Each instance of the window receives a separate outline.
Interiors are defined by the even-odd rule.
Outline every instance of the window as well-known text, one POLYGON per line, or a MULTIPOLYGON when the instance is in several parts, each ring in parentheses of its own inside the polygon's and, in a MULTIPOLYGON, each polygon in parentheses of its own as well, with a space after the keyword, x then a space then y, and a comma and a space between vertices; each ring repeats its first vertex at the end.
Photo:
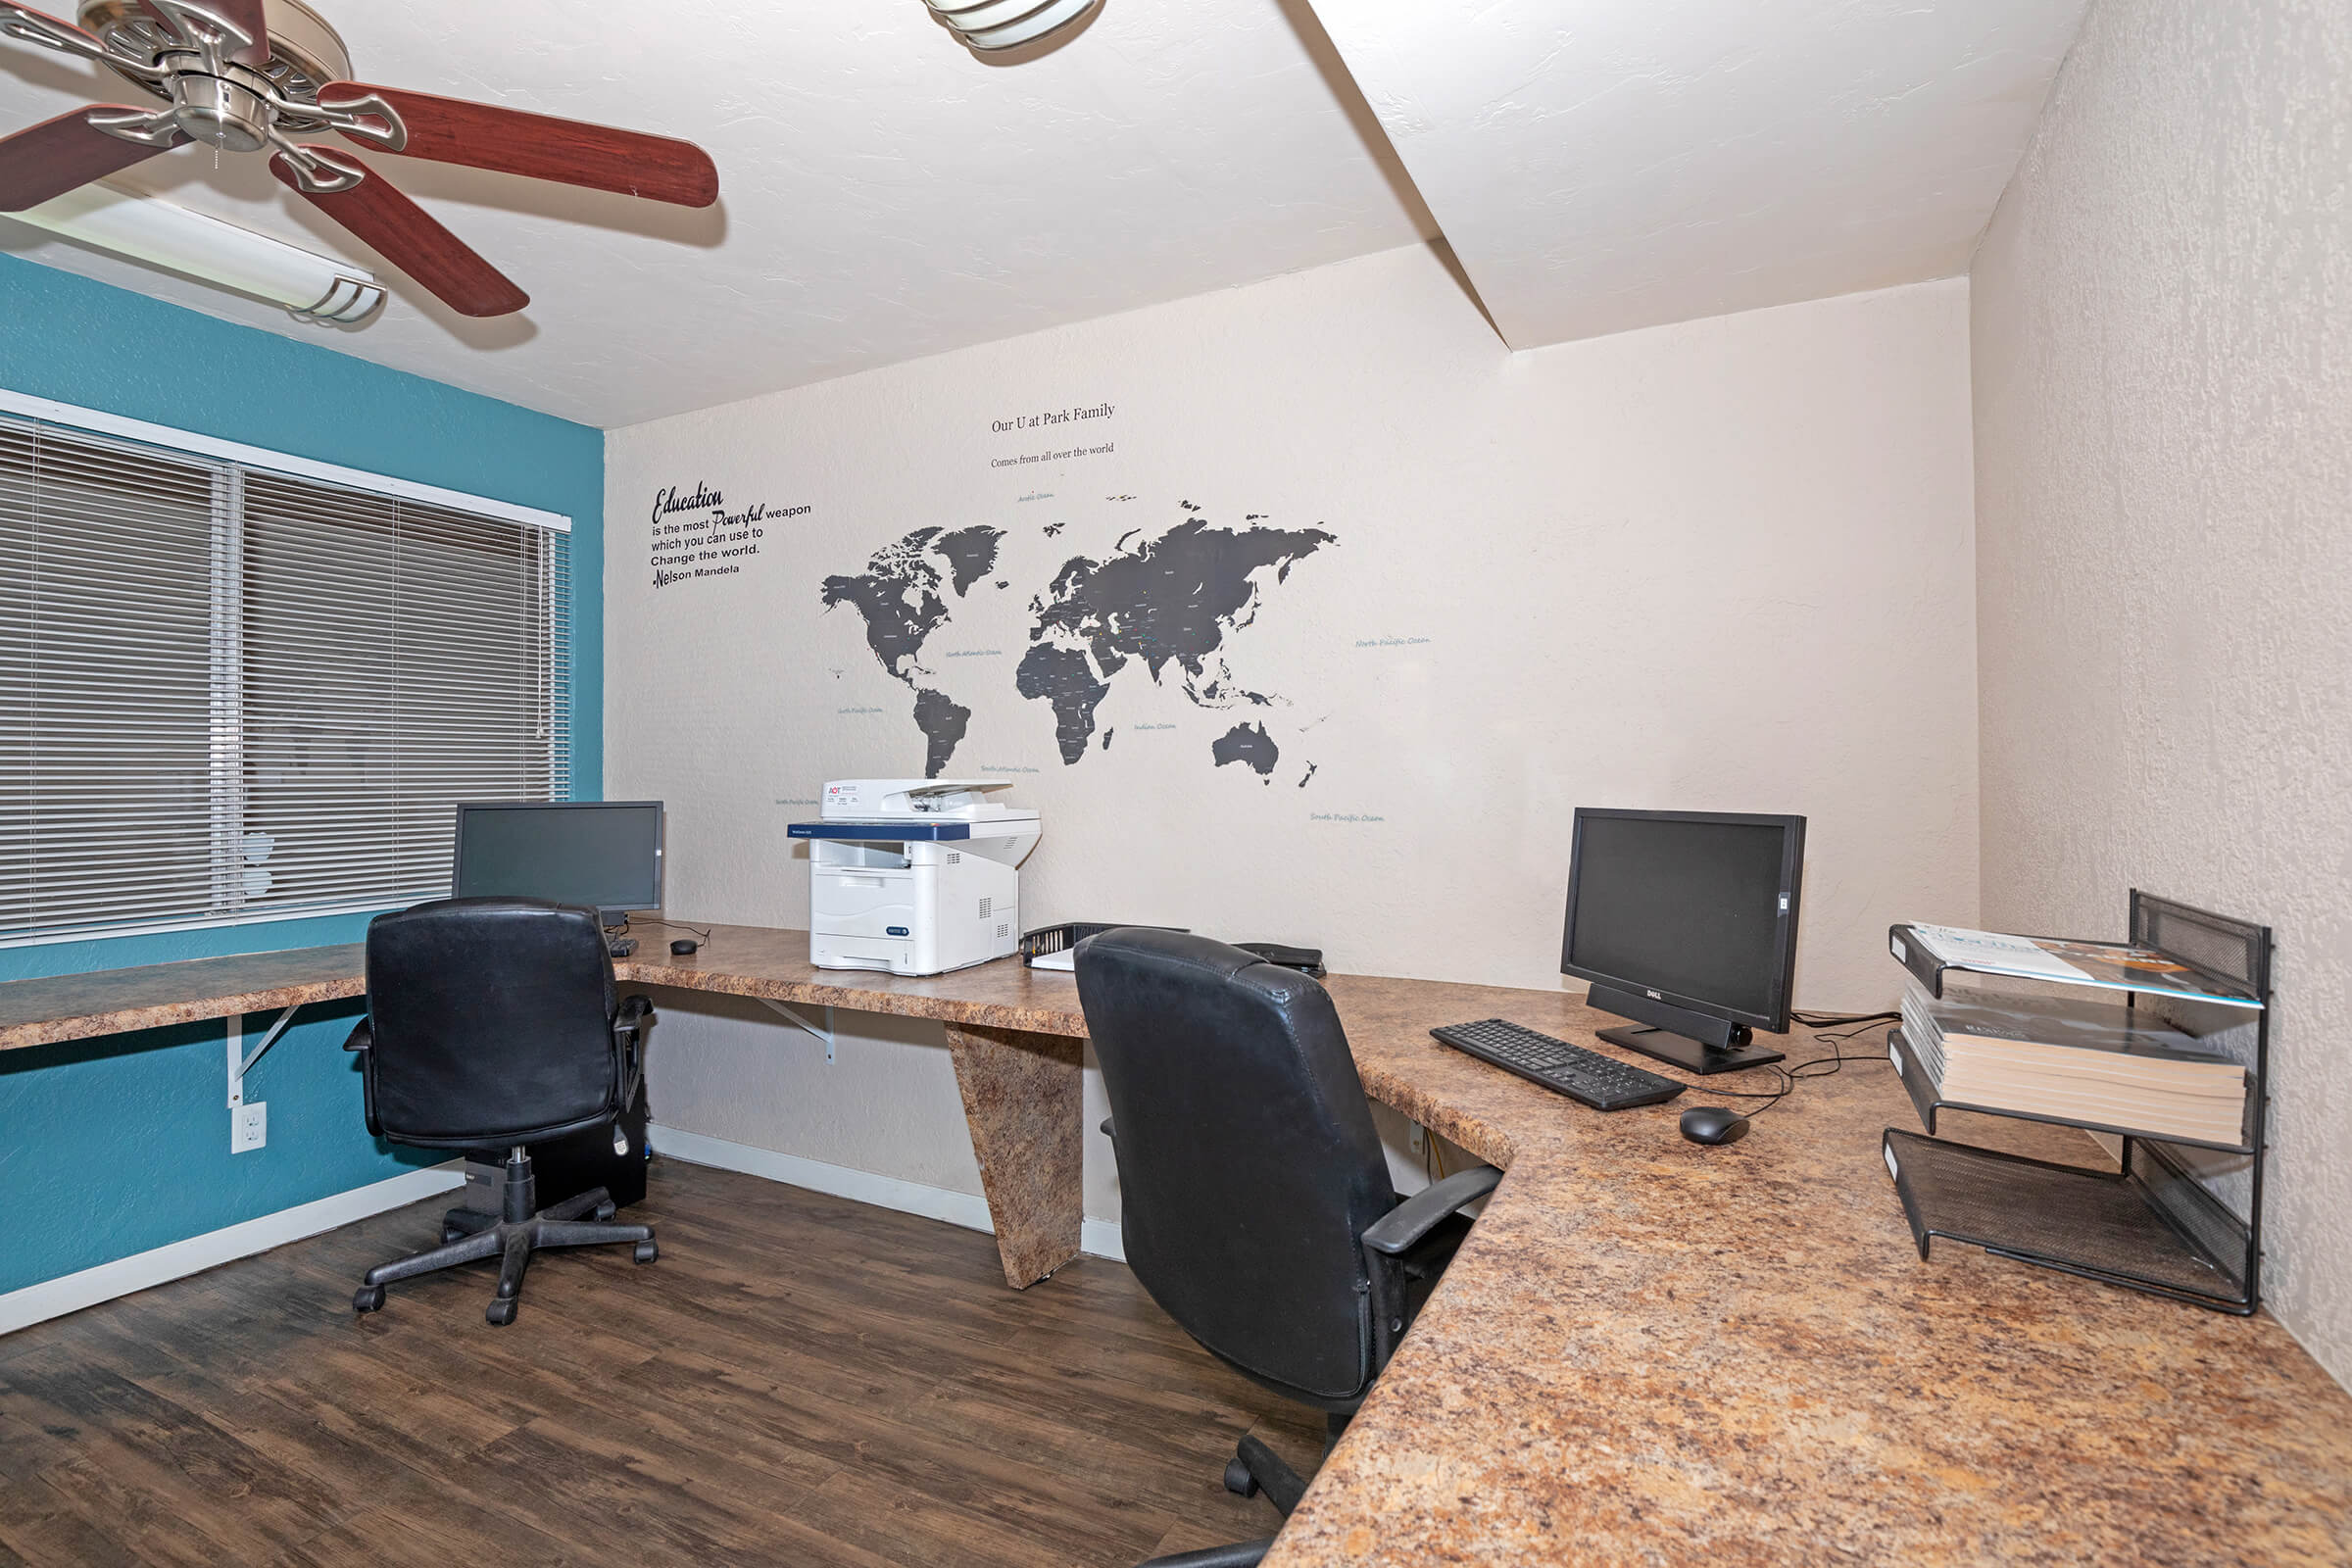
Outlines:
POLYGON ((120 438, 128 421, 102 419, 112 434, 0 414, 0 943, 399 906, 449 892, 454 802, 565 797, 568 769, 568 535, 564 518, 262 454, 189 437, 197 452, 120 438))

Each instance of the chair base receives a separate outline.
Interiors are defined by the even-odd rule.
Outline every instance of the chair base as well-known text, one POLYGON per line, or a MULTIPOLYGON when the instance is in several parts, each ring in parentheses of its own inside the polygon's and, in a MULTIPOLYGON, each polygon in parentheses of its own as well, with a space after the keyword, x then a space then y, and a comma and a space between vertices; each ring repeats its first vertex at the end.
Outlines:
MULTIPOLYGON (((1225 1467, 1224 1484, 1228 1491, 1245 1497, 1262 1493, 1286 1520, 1301 1500, 1308 1482, 1257 1438, 1246 1434, 1237 1445, 1236 1455, 1225 1467)), ((1254 1568, 1274 1542, 1269 1539, 1162 1556, 1148 1560, 1138 1568, 1254 1568)), ((1334 1412, 1328 1415, 1324 1451, 1327 1456, 1351 1417, 1334 1412)))
MULTIPOLYGON (((501 1259, 496 1294, 484 1314, 489 1324, 503 1326, 514 1321, 523 1278, 533 1253, 544 1249, 633 1243, 635 1262, 648 1264, 658 1258, 658 1248, 650 1226, 609 1222, 614 1209, 605 1190, 600 1187, 522 1218, 509 1219, 461 1207, 444 1214, 442 1246, 370 1268, 353 1298, 354 1310, 364 1313, 382 1309, 388 1284, 489 1258, 501 1259)), ((530 1186, 526 1161, 517 1196, 526 1200, 530 1186)))
POLYGON ((1294 1511, 1304 1493, 1307 1481, 1255 1437, 1246 1435, 1240 1440, 1234 1459, 1225 1467, 1224 1484, 1228 1491, 1245 1497, 1263 1493, 1285 1519, 1294 1511))
POLYGON ((1256 1568, 1273 1544, 1273 1537, 1259 1541, 1167 1555, 1149 1560, 1140 1568, 1256 1568))

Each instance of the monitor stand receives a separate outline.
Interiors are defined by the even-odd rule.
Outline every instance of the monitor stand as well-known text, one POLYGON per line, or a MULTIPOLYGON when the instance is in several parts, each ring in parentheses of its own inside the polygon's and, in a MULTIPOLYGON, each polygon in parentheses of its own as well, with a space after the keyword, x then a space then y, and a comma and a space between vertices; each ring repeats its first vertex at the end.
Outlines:
POLYGON ((634 955, 640 945, 635 937, 621 934, 627 928, 631 912, 628 908, 600 906, 597 912, 607 940, 609 954, 614 958, 624 958, 634 955))
POLYGON ((1596 1031, 1599 1039, 1669 1063, 1700 1076, 1750 1068, 1784 1060, 1786 1053, 1746 1044, 1747 1030, 1740 1025, 1729 1048, 1721 1048, 1664 1029, 1630 1024, 1596 1031))

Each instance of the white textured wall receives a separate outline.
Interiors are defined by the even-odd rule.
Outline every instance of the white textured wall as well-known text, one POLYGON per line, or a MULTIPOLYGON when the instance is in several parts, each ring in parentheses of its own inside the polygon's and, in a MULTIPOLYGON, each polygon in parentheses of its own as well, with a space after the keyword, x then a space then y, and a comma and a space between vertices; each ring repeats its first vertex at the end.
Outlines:
MULTIPOLYGON (((1579 804, 1800 811, 1811 817, 1796 997, 1814 1008, 1887 1002, 1898 984, 1882 933, 1894 918, 1973 919, 1977 911, 1974 557, 1965 281, 1942 281, 1509 355, 1432 253, 1418 247, 610 433, 608 448, 608 793, 669 802, 670 907, 696 917, 796 926, 807 918, 807 871, 783 833, 828 777, 922 772, 907 689, 880 671, 853 609, 819 610, 819 584, 915 526, 1005 528, 1008 591, 980 583, 924 661, 973 693, 972 735, 950 771, 1015 769, 1013 799, 1043 808, 1045 839, 1023 872, 1022 923, 1103 917, 1167 921, 1221 935, 1320 943, 1348 970, 1555 987, 1570 808, 1579 804), (1046 705, 1011 695, 1025 599, 1054 561, 1181 519, 1183 500, 1219 524, 1326 528, 1338 542, 1300 562, 1228 643, 1236 680, 1286 699, 1266 713, 1286 751, 1274 780, 1210 764, 1204 738, 1253 710, 1200 715, 1130 665, 1099 718, 1118 739, 1064 766, 1046 705), (728 496, 815 509, 768 532, 742 575, 656 587, 646 558, 654 493, 701 480, 728 496), (1102 400, 1116 457, 996 472, 993 415, 1102 400)), ((657 1116, 666 1123, 750 1143, 768 1125, 784 1152, 958 1186, 967 1167, 943 1048, 890 1043, 914 1056, 876 1078, 832 1068, 761 1020, 707 1018, 670 1004, 653 1071, 657 1116)), ((1110 1217, 1100 1179, 1089 1211, 1110 1217)))
POLYGON ((2267 1284, 2271 1307, 2340 1380, 2352 1367, 2352 1054, 2344 1040, 2352 984, 2352 11, 2340 0, 2098 0, 1974 264, 1972 322, 1980 553, 1984 917, 1998 926, 2119 935, 2131 885, 2274 924, 2279 946, 2267 1284))

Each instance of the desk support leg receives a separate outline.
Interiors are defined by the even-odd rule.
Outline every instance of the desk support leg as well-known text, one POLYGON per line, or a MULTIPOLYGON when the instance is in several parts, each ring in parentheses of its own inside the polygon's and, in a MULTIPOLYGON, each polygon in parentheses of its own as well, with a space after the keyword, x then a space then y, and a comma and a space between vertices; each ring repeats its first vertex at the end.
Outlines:
POLYGON ((950 1024, 947 1033, 1007 1283, 1020 1290, 1045 1278, 1078 1254, 1083 1214, 1082 1152, 1082 1043, 1078 1038, 950 1024))

